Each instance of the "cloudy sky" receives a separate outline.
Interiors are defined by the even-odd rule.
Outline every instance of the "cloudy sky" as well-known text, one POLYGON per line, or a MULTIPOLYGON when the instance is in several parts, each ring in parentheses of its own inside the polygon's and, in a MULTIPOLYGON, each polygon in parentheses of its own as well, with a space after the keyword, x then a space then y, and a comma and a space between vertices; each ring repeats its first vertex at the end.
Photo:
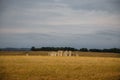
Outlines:
POLYGON ((64 46, 71 47, 80 48, 84 47, 89 48, 110 48, 115 47, 120 48, 120 5, 120 0, 0 0, 0 48, 9 47, 15 47, 19 48, 24 47, 29 47, 33 46, 38 47, 45 47, 47 46, 52 47, 50 46, 57 47, 66 47, 64 46))

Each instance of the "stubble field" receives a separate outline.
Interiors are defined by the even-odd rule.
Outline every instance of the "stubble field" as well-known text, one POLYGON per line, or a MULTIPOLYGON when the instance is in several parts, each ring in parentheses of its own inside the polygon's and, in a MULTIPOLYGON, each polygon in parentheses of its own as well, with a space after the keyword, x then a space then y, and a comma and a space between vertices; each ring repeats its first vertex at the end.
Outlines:
POLYGON ((120 58, 118 57, 101 57, 95 56, 97 57, 87 56, 67 57, 60 57, 42 56, 35 56, 37 55, 31 56, 27 56, 21 55, 17 56, 13 55, 15 56, 2 56, 4 55, 0 56, 0 80, 120 80, 120 58))

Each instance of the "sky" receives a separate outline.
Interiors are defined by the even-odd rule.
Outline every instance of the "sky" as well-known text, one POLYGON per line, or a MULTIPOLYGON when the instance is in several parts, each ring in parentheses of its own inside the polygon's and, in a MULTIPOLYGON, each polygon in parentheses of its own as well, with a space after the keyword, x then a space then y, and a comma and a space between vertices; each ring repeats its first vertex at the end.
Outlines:
POLYGON ((12 47, 19 48, 29 48, 33 46, 38 47, 65 47, 84 48, 114 48, 112 47, 120 48, 120 5, 120 0, 0 0, 0 48, 12 47))

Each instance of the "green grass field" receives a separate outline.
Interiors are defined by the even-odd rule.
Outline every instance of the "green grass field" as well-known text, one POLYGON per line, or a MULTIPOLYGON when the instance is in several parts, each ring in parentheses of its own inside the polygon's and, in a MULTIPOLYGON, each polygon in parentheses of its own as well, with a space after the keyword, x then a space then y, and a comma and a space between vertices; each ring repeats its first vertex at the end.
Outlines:
MULTIPOLYGON (((31 56, 27 56, 21 55, 15 56, 17 55, 11 56, 6 55, 6 56, 1 55, 0 58, 0 80, 120 80, 120 57, 116 57, 120 55, 118 54, 113 54, 113 56, 110 52, 110 54, 107 54, 107 57, 103 55, 107 53, 93 53, 91 57, 89 52, 83 55, 81 52, 81 55, 78 57, 60 57, 42 56, 35 56, 37 55, 31 56), (96 54, 94 57, 93 54, 96 54), (98 56, 101 55, 100 57, 98 56)), ((15 54, 17 54, 16 52, 15 54)))

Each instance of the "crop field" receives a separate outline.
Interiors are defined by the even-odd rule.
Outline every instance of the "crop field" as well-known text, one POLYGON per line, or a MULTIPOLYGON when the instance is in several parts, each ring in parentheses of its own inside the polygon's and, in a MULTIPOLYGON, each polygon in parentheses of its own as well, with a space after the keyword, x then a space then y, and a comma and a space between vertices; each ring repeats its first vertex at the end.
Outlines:
MULTIPOLYGON (((82 52, 80 56, 73 56, 69 57, 61 56, 43 56, 33 55, 29 56, 21 55, 5 55, 7 56, 1 55, 0 58, 0 80, 120 80, 120 54, 113 53, 95 53, 94 52, 91 57, 89 53, 85 53, 85 56, 82 52), (107 57, 105 56, 103 55, 107 55, 107 57), (95 54, 97 55, 93 56, 95 54), (113 58, 112 56, 113 54, 113 58)), ((19 53, 22 54, 23 52, 19 53)), ((15 54, 17 54, 16 52, 15 54)))

